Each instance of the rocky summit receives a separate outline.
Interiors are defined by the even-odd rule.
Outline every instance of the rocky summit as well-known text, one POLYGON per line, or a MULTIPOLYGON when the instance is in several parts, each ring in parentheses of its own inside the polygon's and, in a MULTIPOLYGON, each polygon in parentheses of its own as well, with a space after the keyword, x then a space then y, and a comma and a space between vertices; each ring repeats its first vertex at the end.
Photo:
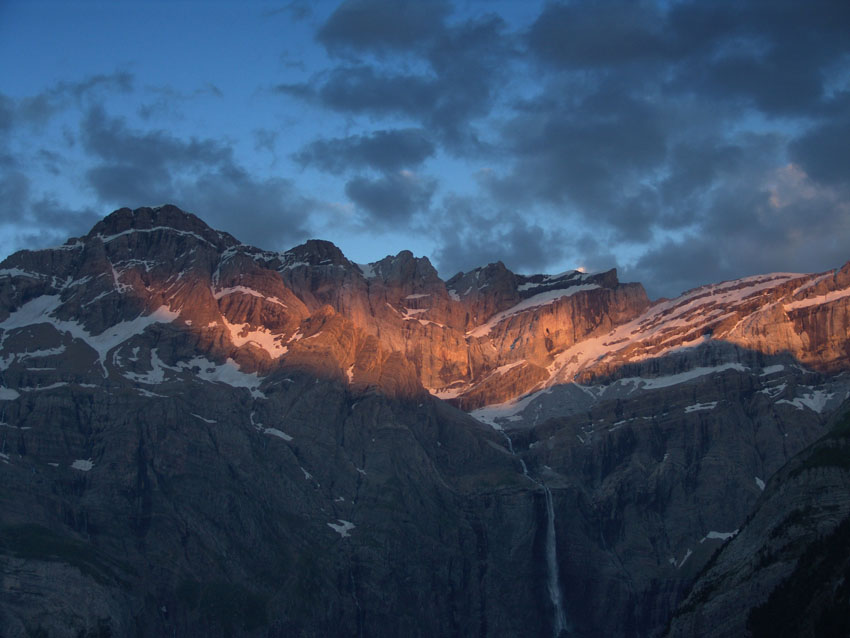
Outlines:
POLYGON ((0 264, 0 631, 3 636, 607 636, 776 635, 776 618, 796 618, 798 635, 846 635, 846 581, 850 470, 846 419, 850 389, 850 265, 817 274, 775 273, 703 286, 674 299, 650 301, 640 283, 620 283, 616 272, 519 275, 496 263, 443 280, 428 260, 404 251, 370 264, 353 264, 333 244, 315 239, 281 254, 250 247, 173 206, 114 211, 87 234, 55 249, 17 252, 0 264))

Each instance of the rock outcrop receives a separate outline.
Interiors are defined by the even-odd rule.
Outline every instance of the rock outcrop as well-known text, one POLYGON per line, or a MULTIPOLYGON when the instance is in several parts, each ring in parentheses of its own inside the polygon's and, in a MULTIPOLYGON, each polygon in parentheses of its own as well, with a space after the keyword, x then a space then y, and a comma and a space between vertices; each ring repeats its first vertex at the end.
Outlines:
POLYGON ((845 404, 840 412, 843 417, 831 426, 829 433, 794 457, 772 477, 740 532, 723 546, 698 577, 689 595, 674 613, 667 636, 690 636, 708 633, 717 636, 845 636, 850 628, 846 607, 850 599, 846 578, 850 564, 847 537, 850 521, 850 406, 845 404))

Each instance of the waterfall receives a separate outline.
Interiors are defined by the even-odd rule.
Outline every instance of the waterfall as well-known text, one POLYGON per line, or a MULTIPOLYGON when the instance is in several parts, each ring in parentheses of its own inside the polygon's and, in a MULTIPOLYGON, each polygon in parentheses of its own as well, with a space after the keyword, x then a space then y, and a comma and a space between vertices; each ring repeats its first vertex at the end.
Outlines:
POLYGON ((548 590, 554 609, 554 637, 559 638, 567 629, 567 625, 564 610, 562 604, 562 594, 560 586, 559 571, 557 556, 555 525, 555 517, 552 494, 550 489, 542 483, 545 494, 547 511, 546 556, 548 571, 548 590))
POLYGON ((518 456, 514 450, 512 441, 507 433, 502 430, 498 430, 506 440, 508 449, 520 462, 524 476, 543 488, 545 496, 547 515, 547 521, 545 547, 547 566, 547 588, 554 611, 553 634, 554 638, 559 638, 569 630, 562 602, 563 598, 560 586, 559 569, 557 559, 557 549, 555 525, 555 516, 553 500, 550 488, 541 481, 530 476, 526 464, 523 459, 518 456))

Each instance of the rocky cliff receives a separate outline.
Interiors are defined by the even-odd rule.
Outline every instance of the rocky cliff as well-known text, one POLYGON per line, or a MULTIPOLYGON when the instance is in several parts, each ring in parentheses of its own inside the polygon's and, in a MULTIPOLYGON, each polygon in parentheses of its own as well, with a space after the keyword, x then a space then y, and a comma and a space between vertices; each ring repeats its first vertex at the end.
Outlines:
MULTIPOLYGON (((771 477, 823 434, 850 390, 847 376, 850 266, 818 275, 774 273, 704 287, 652 304, 639 284, 621 284, 615 272, 519 276, 499 262, 443 281, 428 260, 405 251, 370 264, 354 264, 329 242, 313 240, 281 254, 255 249, 172 206, 115 211, 84 236, 55 249, 14 254, 0 265, 0 623, 5 635, 301 635, 411 635, 552 636, 559 626, 571 635, 660 635, 717 547, 737 534, 767 496, 771 477)), ((698 626, 681 611, 675 627, 698 626)))
POLYGON ((850 619, 847 614, 850 595, 847 578, 850 562, 847 540, 850 525, 850 404, 845 404, 826 435, 794 457, 772 477, 739 533, 722 547, 701 572, 688 595, 674 615, 668 631, 669 636, 689 636, 710 633, 716 636, 846 636, 850 630, 850 619))

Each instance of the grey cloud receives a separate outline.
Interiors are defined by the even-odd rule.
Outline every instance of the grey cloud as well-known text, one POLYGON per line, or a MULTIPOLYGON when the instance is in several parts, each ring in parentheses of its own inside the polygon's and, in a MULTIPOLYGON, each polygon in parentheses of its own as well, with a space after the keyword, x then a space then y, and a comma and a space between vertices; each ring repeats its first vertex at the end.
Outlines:
POLYGON ((789 1, 765 3, 731 3, 725 6, 700 3, 684 3, 673 6, 670 12, 669 31, 677 37, 679 45, 677 61, 679 65, 675 86, 719 100, 743 99, 763 112, 773 114, 803 114, 817 111, 824 96, 824 86, 832 72, 834 63, 850 51, 850 7, 846 3, 822 0, 803 4, 789 1))
POLYGON ((162 131, 138 132, 128 129, 123 119, 110 118, 101 107, 91 107, 82 123, 81 129, 83 145, 101 160, 112 162, 130 159, 134 165, 149 167, 152 171, 172 166, 184 166, 218 164, 232 160, 232 150, 215 140, 193 138, 186 142, 162 131))
POLYGON ((254 139, 254 149, 258 151, 261 150, 266 150, 274 155, 278 137, 278 132, 266 129, 256 129, 252 132, 254 139))
POLYGON ((663 201, 668 206, 675 208, 687 203, 715 183, 723 175, 734 171, 743 157, 744 152, 740 146, 723 141, 703 140, 694 141, 678 141, 671 150, 669 157, 670 174, 661 182, 660 190, 663 201))
POLYGON ((369 167, 381 171, 390 172, 418 166, 435 152, 435 147, 423 129, 407 129, 379 130, 367 135, 356 135, 343 138, 320 139, 311 143, 294 156, 303 165, 312 165, 324 171, 339 174, 353 168, 369 167))
POLYGON ((435 189, 435 184, 432 180, 419 178, 405 172, 387 174, 374 180, 364 177, 356 177, 347 182, 345 189, 346 194, 360 209, 368 214, 371 220, 386 224, 407 224, 413 215, 426 211, 430 205, 431 198, 435 189))
POLYGON ((399 114, 421 119, 426 118, 435 108, 440 96, 440 90, 435 78, 426 76, 378 72, 372 66, 337 67, 330 74, 328 80, 319 88, 318 96, 324 105, 336 110, 356 113, 399 114))
POLYGON ((828 184, 850 183, 850 121, 850 114, 845 112, 841 117, 832 118, 816 125, 791 143, 789 150, 792 158, 802 166, 810 177, 828 184))
POLYGON ((1 93, 0 94, 0 132, 8 131, 12 127, 14 115, 14 101, 9 97, 1 93))
POLYGON ((444 201, 441 209, 427 219, 418 231, 435 239, 439 247, 433 256, 441 274, 447 278, 460 271, 466 271, 500 260, 515 272, 530 273, 543 272, 563 259, 570 244, 564 230, 556 225, 544 226, 514 211, 492 209, 487 203, 476 198, 450 196, 444 201))
POLYGON ((341 113, 381 117, 404 117, 418 122, 439 138, 443 145, 457 152, 479 151, 482 145, 472 125, 472 121, 487 114, 493 108, 497 85, 506 77, 512 51, 511 37, 504 33, 505 23, 495 15, 479 17, 455 24, 446 23, 443 5, 414 2, 370 1, 343 3, 320 29, 317 36, 331 54, 345 53, 347 62, 314 77, 312 83, 289 83, 276 86, 275 92, 310 101, 341 113), (399 53, 405 53, 413 64, 407 66, 398 64, 399 53), (395 58, 383 56, 387 52, 395 52, 395 58))
POLYGON ((129 128, 123 119, 109 117, 101 108, 91 108, 81 125, 82 144, 98 162, 85 173, 89 183, 101 202, 113 206, 140 206, 168 202, 202 215, 212 226, 229 231, 241 240, 266 248, 284 248, 309 236, 309 218, 317 203, 301 194, 291 181, 277 178, 256 179, 237 163, 229 146, 214 139, 182 139, 161 131, 140 131, 129 128))
POLYGON ((173 117, 182 117, 181 108, 187 101, 205 98, 223 98, 224 94, 219 87, 209 81, 194 90, 178 90, 171 86, 145 86, 145 97, 152 96, 156 98, 143 102, 137 109, 138 115, 142 118, 148 120, 165 115, 173 117))
POLYGON ((89 208, 78 210, 72 209, 47 196, 34 197, 31 181, 24 173, 11 169, 0 175, 0 222, 3 226, 3 237, 0 241, 0 248, 5 251, 13 251, 21 248, 36 249, 63 242, 68 236, 84 234, 100 217, 89 208))
POLYGON ((508 176, 490 178, 488 186, 495 198, 527 206, 542 202, 557 206, 572 205, 577 213, 589 221, 610 224, 632 240, 647 239, 649 226, 658 208, 657 195, 640 181, 663 165, 667 157, 668 142, 662 113, 652 105, 629 96, 607 92, 591 94, 578 105, 545 103, 536 109, 516 117, 504 130, 505 143, 515 159, 508 176))
POLYGON ((9 170, 0 175, 0 222, 15 222, 20 220, 26 215, 30 194, 30 180, 23 172, 16 170, 9 170))
POLYGON ((309 18, 312 14, 312 8, 309 2, 305 0, 292 0, 281 7, 273 9, 264 10, 261 14, 265 17, 272 17, 281 14, 287 14, 293 22, 298 22, 309 18))
POLYGON ((299 99, 311 101, 316 99, 316 92, 314 87, 309 83, 280 83, 271 88, 271 92, 299 99))
POLYGON ((380 52, 388 50, 400 51, 427 44, 443 27, 444 20, 450 9, 448 3, 434 0, 427 2, 416 0, 348 0, 340 4, 317 33, 317 38, 331 53, 340 54, 349 51, 365 51, 380 52))
POLYGON ((660 16, 655 8, 645 3, 618 2, 594 4, 580 3, 563 4, 551 3, 547 5, 530 29, 527 37, 530 50, 543 59, 564 68, 581 69, 632 63, 666 56, 669 45, 665 41, 660 16))
POLYGON ((793 164, 766 174, 758 167, 751 171, 744 170, 737 180, 727 180, 707 207, 699 229, 678 241, 670 240, 650 248, 627 274, 643 282, 652 296, 672 296, 697 285, 777 270, 796 272, 816 272, 840 266, 850 258, 846 248, 850 243, 850 208, 847 188, 820 187, 793 164))
POLYGON ((4 99, 3 115, 0 115, 0 127, 4 120, 10 120, 9 124, 21 125, 42 126, 56 113, 73 104, 80 105, 86 100, 95 96, 104 91, 111 92, 129 93, 133 90, 134 76, 127 72, 116 72, 111 74, 97 74, 77 82, 59 82, 38 94, 10 102, 8 98, 4 99))
POLYGON ((831 66, 850 50, 850 10, 846 3, 824 0, 803 4, 793 1, 734 3, 681 2, 664 9, 654 3, 549 3, 525 36, 529 51, 543 63, 564 72, 619 74, 621 82, 636 79, 668 88, 670 95, 692 92, 719 101, 737 100, 750 104, 763 112, 775 114, 804 113, 816 109, 824 95, 824 84, 831 72, 831 66))

